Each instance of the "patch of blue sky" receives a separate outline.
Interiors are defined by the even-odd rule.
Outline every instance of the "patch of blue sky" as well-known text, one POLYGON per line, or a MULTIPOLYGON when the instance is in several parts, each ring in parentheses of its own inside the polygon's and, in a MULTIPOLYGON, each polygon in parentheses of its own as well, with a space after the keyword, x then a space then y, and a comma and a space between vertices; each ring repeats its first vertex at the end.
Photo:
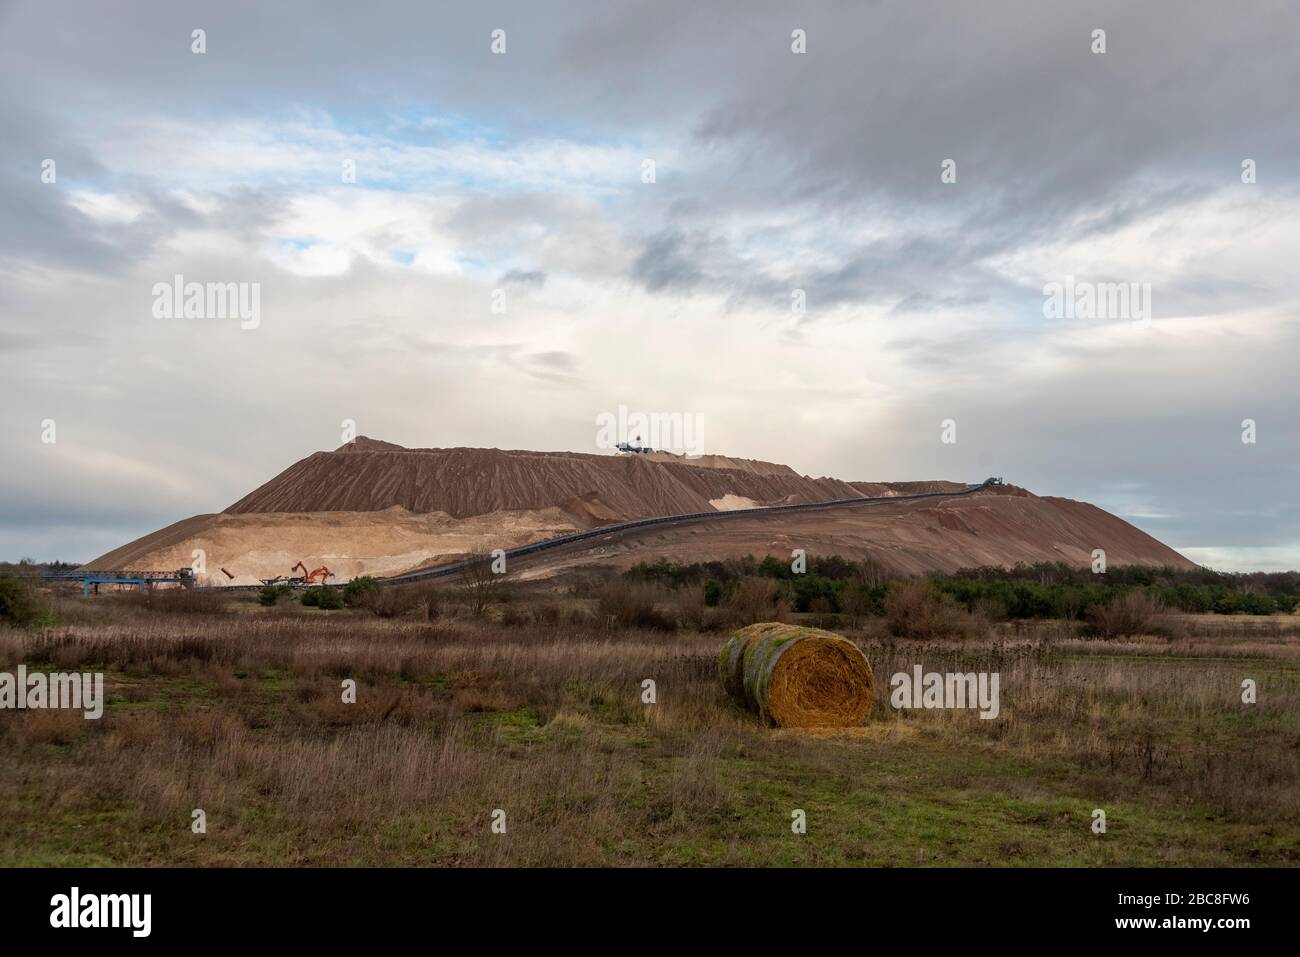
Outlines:
POLYGON ((508 146, 512 140, 498 127, 460 114, 431 112, 425 107, 413 107, 377 116, 349 118, 334 116, 336 128, 347 134, 370 137, 380 136, 392 142, 414 145, 438 145, 466 141, 475 141, 501 148, 508 146))
POLYGON ((475 276, 489 276, 494 278, 502 274, 508 267, 504 260, 490 259, 460 254, 455 256, 456 263, 466 275, 475 276))
POLYGON ((498 125, 461 114, 432 112, 415 107, 397 112, 322 117, 321 136, 336 134, 357 152, 367 157, 364 179, 359 157, 357 182, 378 189, 401 192, 455 191, 510 192, 518 191, 567 192, 604 199, 636 184, 639 167, 631 167, 644 148, 626 138, 610 139, 579 129, 549 128, 545 140, 510 136, 498 125), (543 164, 536 160, 537 154, 548 151, 577 155, 587 151, 598 157, 626 153, 630 171, 625 183, 606 175, 584 176, 560 163, 543 164), (431 151, 434 155, 420 161, 421 151, 431 151), (445 164, 436 161, 440 152, 449 160, 445 164), (473 161, 477 153, 483 161, 473 161))

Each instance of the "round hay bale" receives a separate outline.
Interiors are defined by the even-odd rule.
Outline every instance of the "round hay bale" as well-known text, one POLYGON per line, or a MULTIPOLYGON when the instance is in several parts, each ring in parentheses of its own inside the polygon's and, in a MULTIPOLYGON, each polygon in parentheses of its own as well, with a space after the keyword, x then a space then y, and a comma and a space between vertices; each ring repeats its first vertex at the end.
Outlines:
POLYGON ((724 686, 730 678, 729 693, 734 685, 736 672, 726 668, 738 658, 742 701, 767 723, 783 727, 852 727, 864 725, 874 703, 874 676, 862 651, 847 639, 825 630, 778 623, 764 623, 739 630, 724 648, 722 659, 724 686))
POLYGON ((774 631, 791 627, 781 623, 759 623, 740 628, 724 645, 719 656, 719 668, 720 678, 725 691, 741 707, 752 707, 745 695, 743 669, 744 654, 751 643, 774 631))

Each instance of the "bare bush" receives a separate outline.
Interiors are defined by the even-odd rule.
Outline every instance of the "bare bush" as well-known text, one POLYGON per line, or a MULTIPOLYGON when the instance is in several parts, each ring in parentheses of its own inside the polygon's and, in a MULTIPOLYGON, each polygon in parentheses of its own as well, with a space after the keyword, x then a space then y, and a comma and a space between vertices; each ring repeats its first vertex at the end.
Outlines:
POLYGON ((413 611, 421 605, 421 598, 415 589, 399 587, 380 587, 363 592, 355 600, 356 605, 381 618, 397 618, 413 611))
POLYGON ((481 617, 489 606, 504 600, 506 592, 506 583, 503 575, 495 573, 493 569, 494 560, 490 555, 483 553, 474 553, 468 560, 468 564, 459 576, 458 593, 466 608, 473 617, 481 617))
POLYGON ((183 587, 174 588, 149 588, 124 596, 126 602, 150 611, 173 614, 223 615, 231 612, 231 607, 226 597, 218 591, 199 590, 183 587))
POLYGON ((771 621, 788 622, 793 620, 792 604, 783 595, 777 582, 767 578, 745 578, 740 580, 737 588, 723 603, 728 627, 740 627, 758 622, 771 621))
POLYGON ((1106 603, 1089 606, 1085 613, 1088 634, 1108 638, 1152 633, 1153 628, 1161 619, 1165 611, 1163 604, 1146 592, 1137 590, 1124 593, 1106 603))
POLYGON ((891 578, 890 571, 886 565, 874 557, 868 554, 862 560, 856 568, 854 579, 860 584, 866 587, 876 587, 886 584, 891 578))
POLYGON ((968 638, 980 633, 980 620, 958 608, 950 597, 938 591, 927 581, 916 579, 893 581, 888 587, 884 601, 885 618, 892 634, 902 638, 924 640, 940 638, 968 638))
POLYGON ((676 627, 675 620, 657 607, 658 601, 663 597, 660 589, 652 584, 617 580, 604 585, 598 592, 598 614, 603 621, 613 625, 663 631, 673 631, 676 627))
POLYGON ((704 632, 716 629, 719 625, 720 617, 718 610, 707 605, 702 589, 698 587, 682 587, 675 592, 674 599, 675 612, 679 625, 688 630, 704 632))

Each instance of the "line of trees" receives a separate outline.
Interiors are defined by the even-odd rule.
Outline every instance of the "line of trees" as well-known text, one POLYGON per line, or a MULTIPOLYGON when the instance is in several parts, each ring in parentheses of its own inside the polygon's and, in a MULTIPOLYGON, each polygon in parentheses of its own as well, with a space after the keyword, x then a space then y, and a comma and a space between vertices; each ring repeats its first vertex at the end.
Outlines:
MULTIPOLYGON (((1128 593, 1141 592, 1165 608, 1194 613, 1269 615, 1294 612, 1300 603, 1300 572, 1270 573, 1228 573, 1199 568, 1191 570, 1145 566, 1115 566, 1103 574, 1057 562, 1018 565, 1011 568, 983 567, 925 577, 932 587, 966 609, 997 617, 1082 619, 1089 608, 1107 604, 1128 593)), ((639 563, 626 573, 629 578, 677 587, 702 586, 706 604, 715 606, 725 601, 746 577, 775 579, 795 611, 882 614, 889 581, 902 576, 891 575, 874 559, 855 560, 837 556, 808 556, 806 572, 795 573, 790 560, 767 556, 760 560, 751 557, 687 564, 664 560, 639 563)))

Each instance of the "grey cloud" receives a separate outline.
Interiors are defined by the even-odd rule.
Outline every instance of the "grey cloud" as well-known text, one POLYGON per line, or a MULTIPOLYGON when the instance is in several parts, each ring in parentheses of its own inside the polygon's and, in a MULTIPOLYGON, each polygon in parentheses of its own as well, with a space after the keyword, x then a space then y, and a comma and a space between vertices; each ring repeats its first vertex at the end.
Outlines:
POLYGON ((6 177, 0 180, 0 263, 12 268, 17 260, 91 271, 116 268, 128 259, 129 252, 109 240, 92 220, 66 203, 66 193, 56 184, 42 184, 36 170, 30 178, 6 177))
POLYGON ((572 383, 577 379, 578 359, 571 353, 563 351, 547 351, 532 354, 525 357, 525 367, 530 375, 540 381, 560 385, 572 383))
POLYGON ((539 289, 544 286, 547 278, 546 273, 538 270, 528 270, 512 269, 502 275, 499 280, 503 285, 534 289, 539 289))
POLYGON ((688 234, 671 229, 650 238, 632 265, 632 276, 651 291, 670 290, 678 292, 690 291, 706 278, 698 263, 716 243, 701 233, 688 234))

